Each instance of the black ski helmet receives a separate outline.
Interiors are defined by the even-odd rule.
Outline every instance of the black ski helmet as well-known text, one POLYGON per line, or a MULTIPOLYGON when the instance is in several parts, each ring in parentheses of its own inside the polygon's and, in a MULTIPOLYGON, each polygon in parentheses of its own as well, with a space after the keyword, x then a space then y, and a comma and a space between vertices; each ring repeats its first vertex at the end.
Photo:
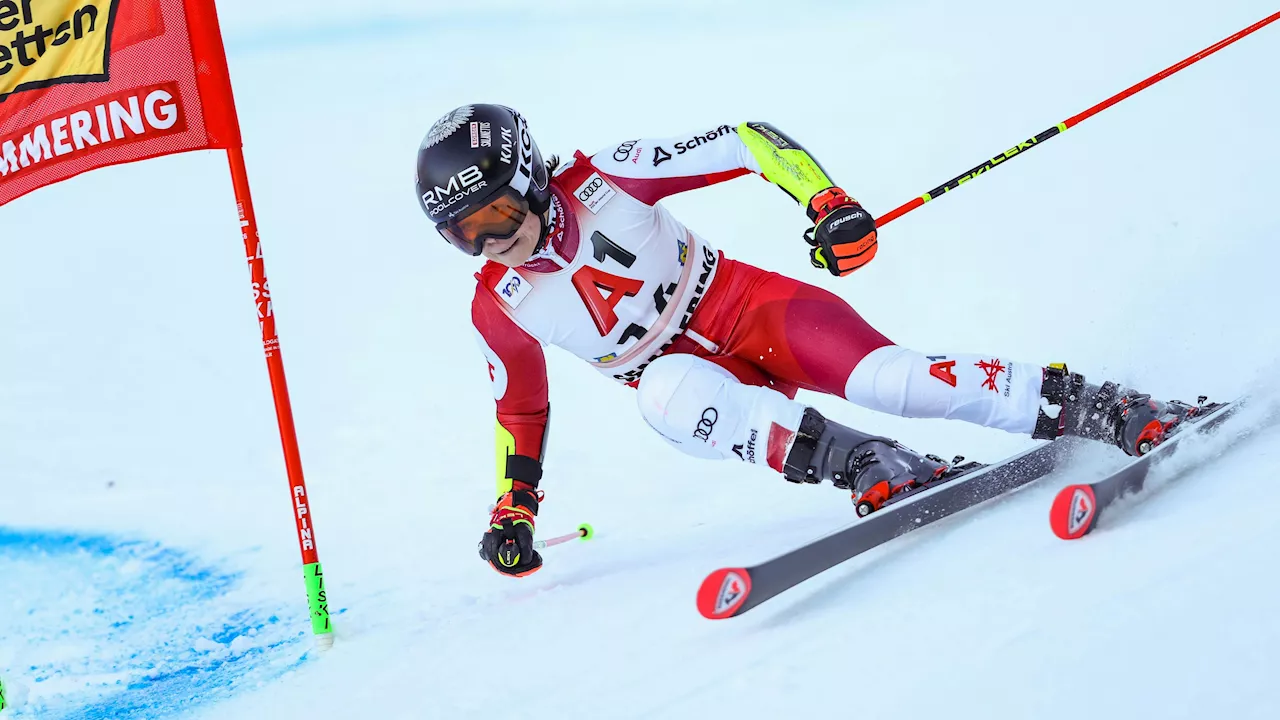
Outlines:
MULTIPOLYGON (((420 206, 448 242, 471 255, 480 255, 485 237, 463 239, 457 228, 459 222, 505 194, 541 218, 549 206, 550 192, 548 170, 522 116, 511 108, 491 103, 460 106, 446 114, 434 123, 419 146, 416 169, 416 188, 420 206)), ((543 218, 539 249, 545 241, 549 227, 543 218)))

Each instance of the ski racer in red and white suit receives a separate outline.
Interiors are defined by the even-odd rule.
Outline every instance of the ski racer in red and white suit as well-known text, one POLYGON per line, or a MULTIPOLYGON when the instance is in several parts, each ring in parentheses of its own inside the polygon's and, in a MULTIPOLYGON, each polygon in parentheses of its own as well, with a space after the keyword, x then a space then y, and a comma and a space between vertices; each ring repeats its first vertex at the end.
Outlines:
MULTIPOLYGON (((517 268, 490 260, 478 275, 471 317, 488 363, 497 405, 499 507, 515 512, 493 518, 490 535, 506 537, 511 517, 531 528, 537 500, 513 501, 511 493, 537 499, 549 410, 543 344, 559 345, 619 382, 638 388, 637 399, 643 418, 669 442, 687 454, 766 467, 795 482, 828 480, 864 492, 855 481, 870 456, 848 451, 833 460, 832 426, 853 433, 840 443, 869 443, 897 478, 943 472, 914 454, 900 462, 883 457, 901 446, 841 427, 793 399, 799 387, 842 397, 861 406, 906 417, 952 418, 1049 439, 1066 432, 1111 440, 1118 430, 1071 428, 1061 407, 1076 399, 1081 376, 1000 357, 901 347, 868 324, 841 298, 820 288, 731 259, 676 219, 659 203, 663 198, 751 174, 762 176, 805 205, 816 227, 814 261, 837 275, 846 275, 874 257, 877 240, 873 221, 794 140, 766 123, 726 124, 671 138, 626 140, 587 156, 578 152, 552 176, 545 245, 517 268), (838 222, 863 229, 837 242, 838 222)), ((542 566, 536 551, 497 562, 482 547, 482 554, 502 573, 524 576, 542 566)))

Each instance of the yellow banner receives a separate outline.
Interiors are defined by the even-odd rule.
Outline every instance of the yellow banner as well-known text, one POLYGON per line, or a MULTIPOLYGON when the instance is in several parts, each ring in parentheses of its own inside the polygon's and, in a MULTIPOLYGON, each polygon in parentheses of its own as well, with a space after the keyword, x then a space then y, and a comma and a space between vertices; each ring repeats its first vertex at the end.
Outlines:
POLYGON ((59 83, 101 81, 107 80, 108 58, 112 20, 119 0, 0 0, 0 100, 17 91, 46 87, 59 83))

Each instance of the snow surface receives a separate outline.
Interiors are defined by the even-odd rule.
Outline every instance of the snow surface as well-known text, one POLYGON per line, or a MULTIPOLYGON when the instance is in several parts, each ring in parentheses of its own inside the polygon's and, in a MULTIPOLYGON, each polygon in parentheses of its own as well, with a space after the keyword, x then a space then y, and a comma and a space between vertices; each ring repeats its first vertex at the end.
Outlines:
MULTIPOLYGON (((907 0, 847 3, 663 2, 624 7, 581 1, 465 4, 221 0, 220 4, 317 530, 339 637, 328 653, 312 649, 285 479, 224 157, 205 152, 97 171, 0 208, 0 660, 21 718, 654 718, 851 716, 873 718, 1278 718, 1280 496, 1272 491, 1280 431, 1266 427, 1228 451, 1206 444, 1211 466, 1186 470, 1080 543, 1055 540, 1045 519, 1054 490, 1118 462, 1102 449, 1075 471, 876 550, 734 620, 712 624, 696 614, 693 594, 707 571, 757 562, 853 520, 844 494, 676 454, 642 423, 630 393, 560 351, 549 354, 554 419, 540 527, 547 537, 592 521, 598 538, 548 550, 545 570, 519 582, 496 576, 474 554, 492 494, 492 398, 466 313, 475 264, 438 239, 412 200, 412 157, 423 132, 443 111, 472 100, 519 106, 548 154, 762 118, 794 134, 873 212, 883 213, 1027 137, 1275 11, 1270 0, 1034 3, 907 0)), ((667 201, 675 213, 731 255, 839 292, 891 338, 922 350, 989 352, 1128 382, 1162 397, 1277 390, 1280 326, 1274 319, 1280 226, 1274 207, 1280 27, 1272 26, 1100 115, 1032 153, 887 227, 876 263, 838 281, 807 267, 801 212, 767 183, 747 178, 667 201)), ((883 417, 831 398, 803 397, 835 417, 928 451, 991 460, 1026 446, 1027 439, 962 424, 883 417)))

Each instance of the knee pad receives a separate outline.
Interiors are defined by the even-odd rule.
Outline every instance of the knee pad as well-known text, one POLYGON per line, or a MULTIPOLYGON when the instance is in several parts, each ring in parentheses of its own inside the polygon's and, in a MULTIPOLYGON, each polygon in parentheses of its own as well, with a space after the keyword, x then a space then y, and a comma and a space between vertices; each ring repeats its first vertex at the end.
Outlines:
POLYGON ((904 417, 933 418, 951 418, 1020 433, 1030 433, 1034 426, 1038 411, 1043 369, 1033 364, 1012 362, 991 356, 956 354, 927 356, 919 352, 898 346, 886 346, 869 353, 854 369, 847 380, 845 398, 864 407, 904 417))
POLYGON ((806 407, 771 389, 742 384, 728 371, 709 361, 692 355, 680 354, 660 357, 646 368, 638 387, 637 402, 645 421, 670 443, 689 455, 705 458, 733 458, 753 464, 772 465, 776 455, 778 472, 806 407))

